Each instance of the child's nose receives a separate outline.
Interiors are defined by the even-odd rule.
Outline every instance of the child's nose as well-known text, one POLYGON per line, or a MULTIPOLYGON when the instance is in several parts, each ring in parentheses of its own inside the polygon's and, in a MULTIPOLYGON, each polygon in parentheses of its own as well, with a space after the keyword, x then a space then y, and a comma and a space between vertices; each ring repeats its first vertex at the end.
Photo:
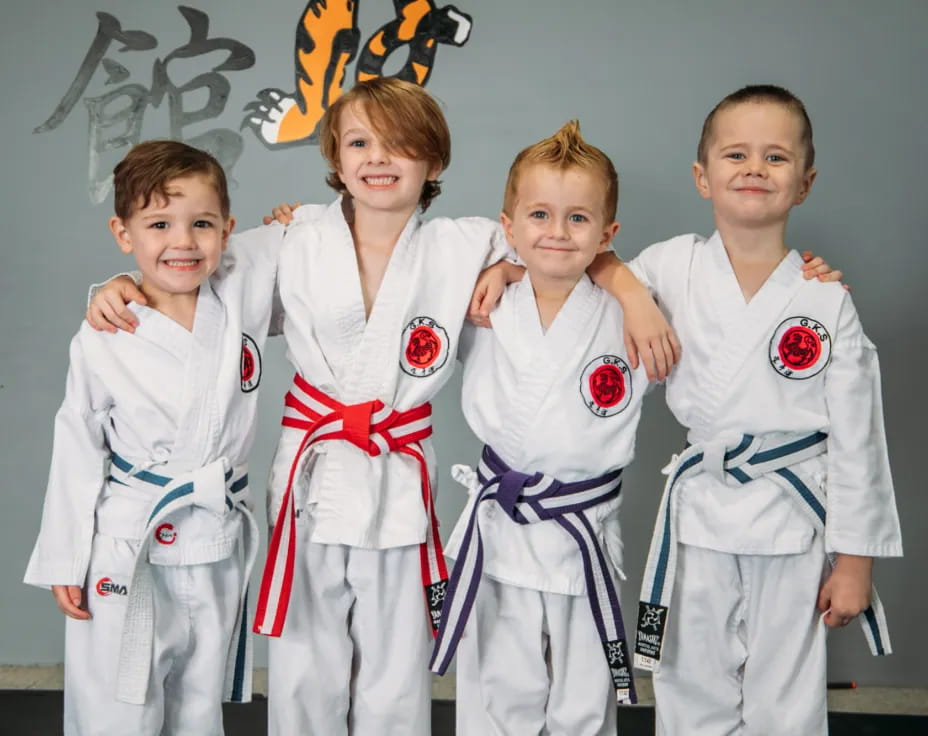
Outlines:
POLYGON ((767 162, 764 156, 757 155, 759 156, 750 156, 747 161, 749 173, 756 175, 765 175, 767 171, 767 162))
POLYGON ((389 152, 386 147, 378 141, 372 143, 368 148, 368 154, 371 163, 383 163, 389 160, 389 152))

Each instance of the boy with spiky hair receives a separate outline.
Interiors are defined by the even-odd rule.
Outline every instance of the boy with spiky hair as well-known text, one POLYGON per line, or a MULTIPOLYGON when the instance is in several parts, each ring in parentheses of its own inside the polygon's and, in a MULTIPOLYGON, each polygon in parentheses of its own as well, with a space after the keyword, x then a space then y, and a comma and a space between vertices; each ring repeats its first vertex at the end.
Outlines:
POLYGON ((849 293, 836 284, 802 280, 800 256, 785 245, 785 229, 791 209, 805 201, 816 175, 811 123, 802 102, 784 88, 764 85, 743 88, 719 102, 706 119, 692 172, 700 195, 711 201, 717 230, 708 240, 689 234, 647 248, 629 265, 656 294, 687 350, 667 384, 667 402, 678 421, 688 429, 688 448, 672 460, 645 573, 638 625, 636 664, 654 670, 658 732, 665 735, 742 733, 789 736, 826 733, 825 626, 843 626, 859 616, 874 655, 890 653, 885 618, 871 583, 872 558, 902 555, 901 539, 883 425, 879 366, 875 347, 865 335, 849 293))
POLYGON ((257 551, 257 527, 250 509, 246 460, 253 439, 262 350, 270 319, 278 237, 267 227, 253 236, 266 245, 231 255, 224 252, 233 226, 224 172, 211 155, 175 141, 150 141, 134 147, 114 170, 115 211, 109 226, 121 251, 135 255, 147 306, 130 306, 140 325, 134 334, 97 332, 85 323, 72 341, 65 399, 56 417, 53 454, 40 532, 25 575, 26 583, 50 588, 66 616, 64 734, 222 734, 222 700, 250 700, 252 666, 243 591, 257 551))
POLYGON ((585 270, 609 245, 617 230, 618 177, 608 156, 582 139, 577 122, 570 122, 552 136, 522 150, 510 169, 501 219, 506 237, 527 267, 525 279, 508 287, 491 318, 493 330, 468 329, 460 353, 464 366, 462 408, 471 429, 485 445, 478 469, 455 465, 454 476, 469 489, 470 499, 447 545, 448 555, 455 558, 432 667, 443 673, 457 649, 457 733, 465 735, 549 733, 616 734, 616 699, 634 702, 627 645, 618 602, 616 579, 621 576, 621 543, 618 521, 622 470, 633 458, 642 398, 649 383, 643 368, 633 369, 622 340, 623 314, 618 303, 590 280, 585 270))

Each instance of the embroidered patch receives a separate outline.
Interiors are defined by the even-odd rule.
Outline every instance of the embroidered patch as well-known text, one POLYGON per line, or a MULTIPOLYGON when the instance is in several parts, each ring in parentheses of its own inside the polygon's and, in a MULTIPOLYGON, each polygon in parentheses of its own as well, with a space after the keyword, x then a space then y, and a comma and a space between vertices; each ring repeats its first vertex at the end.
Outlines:
POLYGON ((624 359, 614 355, 604 355, 593 360, 584 368, 580 382, 580 392, 584 402, 591 412, 600 417, 608 417, 618 414, 628 406, 632 396, 631 371, 624 359))
POLYGON ((401 343, 403 352, 400 361, 401 369, 409 375, 416 377, 427 377, 439 370, 447 360, 449 352, 449 341, 445 329, 429 317, 421 316, 410 321, 404 329, 401 343))
POLYGON ((781 375, 789 379, 802 380, 815 376, 828 365, 831 355, 831 338, 825 327, 814 319, 799 316, 786 319, 778 326, 771 339, 769 347, 769 357, 771 365, 781 375))
POLYGON ((242 338, 241 371, 241 385, 242 391, 247 393, 253 391, 259 386, 262 370, 261 354, 254 340, 248 335, 243 333, 242 338))
POLYGON ((111 595, 115 595, 126 596, 128 592, 125 584, 114 582, 110 577, 102 577, 97 582, 94 587, 96 594, 101 597, 107 597, 111 595))
POLYGON ((170 545, 174 543, 177 536, 173 526, 167 522, 157 527, 154 533, 155 540, 160 544, 165 545, 170 545))

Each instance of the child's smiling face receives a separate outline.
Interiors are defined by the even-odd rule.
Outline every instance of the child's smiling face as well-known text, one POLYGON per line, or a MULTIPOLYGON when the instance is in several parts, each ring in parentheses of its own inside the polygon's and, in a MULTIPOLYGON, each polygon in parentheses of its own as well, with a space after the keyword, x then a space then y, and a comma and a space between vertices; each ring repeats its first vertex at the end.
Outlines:
POLYGON ((792 207, 802 203, 808 194, 816 173, 814 169, 806 167, 802 139, 802 123, 798 115, 780 103, 764 101, 737 103, 718 111, 712 125, 712 132, 705 162, 694 163, 694 178, 701 196, 712 201, 717 224, 740 227, 764 227, 785 222, 792 207))

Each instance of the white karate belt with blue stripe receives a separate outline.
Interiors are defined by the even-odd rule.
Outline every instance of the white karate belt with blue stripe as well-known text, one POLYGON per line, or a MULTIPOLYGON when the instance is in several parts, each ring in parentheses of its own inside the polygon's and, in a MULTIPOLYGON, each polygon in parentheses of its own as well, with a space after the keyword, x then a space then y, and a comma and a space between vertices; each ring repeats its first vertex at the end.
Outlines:
MULTIPOLYGON (((150 492, 153 485, 163 490, 152 507, 141 536, 130 585, 121 641, 116 698, 122 702, 144 704, 148 687, 153 647, 153 581, 148 552, 158 526, 179 510, 196 506, 222 518, 229 513, 241 513, 245 519, 244 532, 245 566, 239 608, 227 658, 223 700, 235 702, 250 702, 252 687, 252 645, 247 626, 247 586, 257 553, 259 540, 257 523, 251 511, 246 466, 230 468, 227 460, 221 458, 204 467, 174 478, 144 470, 138 471, 127 460, 112 454, 109 481, 150 492)), ((185 555, 184 564, 206 564, 227 558, 231 551, 221 545, 211 545, 204 539, 205 544, 196 548, 191 555, 185 555)))
POLYGON ((482 502, 495 500, 512 520, 521 524, 555 521, 575 539, 582 556, 588 598, 619 702, 637 702, 628 654, 627 641, 612 572, 585 511, 617 497, 621 490, 621 468, 591 480, 566 483, 540 473, 529 475, 512 470, 489 446, 485 446, 478 469, 478 477, 482 487, 476 498, 450 579, 442 610, 441 624, 430 664, 432 672, 444 674, 453 657, 476 597, 483 566, 483 548, 478 512, 482 502))
MULTIPOLYGON (((652 671, 658 668, 673 589, 677 554, 677 528, 675 490, 681 480, 702 472, 710 472, 722 479, 729 475, 743 485, 762 476, 776 483, 808 517, 818 532, 824 533, 826 517, 825 495, 816 483, 811 482, 792 466, 826 452, 827 433, 817 432, 807 435, 779 436, 767 438, 750 435, 691 445, 671 462, 646 565, 639 606, 634 666, 652 671)), ((871 590, 871 606, 858 617, 873 655, 882 655, 892 653, 884 611, 875 588, 871 590)))

